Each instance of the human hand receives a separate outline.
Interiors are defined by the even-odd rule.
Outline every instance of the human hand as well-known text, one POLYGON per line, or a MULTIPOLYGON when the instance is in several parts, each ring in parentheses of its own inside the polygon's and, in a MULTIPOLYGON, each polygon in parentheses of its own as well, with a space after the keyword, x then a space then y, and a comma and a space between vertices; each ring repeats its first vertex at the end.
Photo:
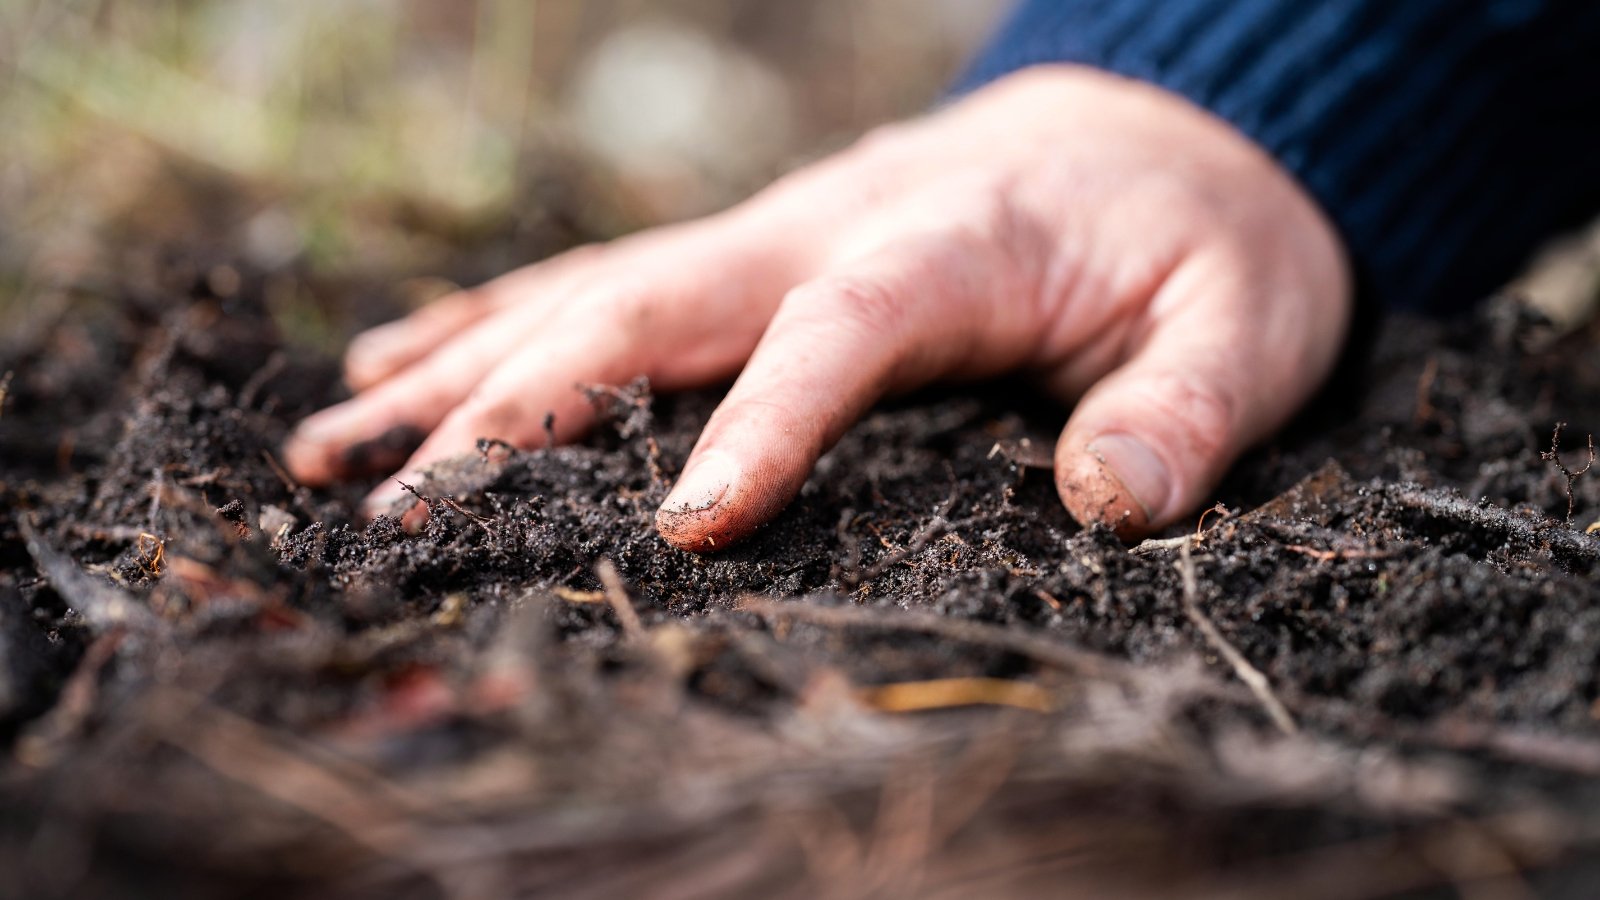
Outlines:
MULTIPOLYGON (((624 383, 643 374, 660 391, 737 379, 708 424, 657 518, 660 534, 682 549, 725 548, 775 515, 798 493, 818 457, 881 396, 940 379, 973 379, 1024 369, 1074 409, 1055 450, 1055 474, 1062 501, 1080 522, 1105 521, 1129 538, 1165 525, 1197 508, 1238 454, 1282 424, 1328 376, 1349 325, 1351 285, 1339 240, 1310 198, 1271 158, 1224 122, 1164 90, 1088 69, 1058 65, 1018 72, 927 118, 880 129, 850 149, 787 177, 723 214, 574 251, 463 292, 356 338, 345 363, 356 398, 306 419, 284 449, 290 471, 310 485, 359 475, 361 466, 388 462, 357 450, 400 427, 430 434, 401 470, 403 479, 490 436, 527 448, 546 443, 545 414, 553 413, 556 440, 573 440, 591 424, 593 411, 574 383, 624 383)), ((391 507, 399 489, 391 482, 368 499, 371 513, 391 507)))

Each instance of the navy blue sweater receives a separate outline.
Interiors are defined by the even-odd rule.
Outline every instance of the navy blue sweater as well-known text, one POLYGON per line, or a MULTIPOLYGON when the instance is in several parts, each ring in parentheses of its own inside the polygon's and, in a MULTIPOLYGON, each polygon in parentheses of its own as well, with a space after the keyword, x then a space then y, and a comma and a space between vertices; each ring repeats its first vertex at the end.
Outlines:
POLYGON ((1270 152, 1317 198, 1343 235, 1365 297, 1391 308, 1438 311, 1465 307, 1504 283, 1542 240, 1600 211, 1600 0, 1026 0, 957 87, 965 90, 1026 66, 1049 62, 1083 63, 1162 85, 1219 114, 1270 152))

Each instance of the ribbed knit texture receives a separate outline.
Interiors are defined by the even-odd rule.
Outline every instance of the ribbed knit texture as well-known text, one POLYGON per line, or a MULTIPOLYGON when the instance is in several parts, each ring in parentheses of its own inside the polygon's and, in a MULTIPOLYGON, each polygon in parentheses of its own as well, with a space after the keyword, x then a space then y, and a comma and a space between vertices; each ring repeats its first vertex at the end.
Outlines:
POLYGON ((1368 297, 1390 308, 1437 311, 1465 308, 1511 278, 1540 242, 1600 211, 1600 0, 1058 0, 1027 0, 958 85, 961 92, 1026 66, 1049 62, 1078 62, 1159 84, 1219 114, 1275 156, 1317 198, 1342 233, 1368 297))

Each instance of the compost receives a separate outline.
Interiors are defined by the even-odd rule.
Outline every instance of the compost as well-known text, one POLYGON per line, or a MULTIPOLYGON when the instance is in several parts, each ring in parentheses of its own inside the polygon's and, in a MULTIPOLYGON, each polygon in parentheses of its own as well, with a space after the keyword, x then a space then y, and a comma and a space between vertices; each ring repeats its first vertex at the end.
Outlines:
MULTIPOLYGON (((522 453, 490 440, 413 487, 432 512, 420 532, 353 513, 368 483, 321 493, 294 484, 275 457, 292 423, 342 394, 335 356, 297 342, 280 300, 287 273, 243 264, 223 246, 149 248, 131 242, 106 283, 64 286, 7 331, 0 360, 0 714, 0 884, 9 896, 211 897, 794 896, 1455 896, 1590 896, 1600 872, 1600 567, 1600 470, 1584 474, 1600 419, 1600 360, 1593 326, 1561 333, 1508 296, 1460 322, 1388 321, 1293 428, 1237 464, 1207 515, 1137 547, 1073 523, 1056 501, 1048 459, 1065 412, 1014 384, 945 388, 877 408, 826 456, 794 505, 745 544, 703 557, 674 550, 655 535, 652 517, 718 395, 652 396, 647 384, 585 386, 603 423, 580 444, 522 453)), ((339 334, 401 312, 398 297, 378 278, 317 288, 339 334)))

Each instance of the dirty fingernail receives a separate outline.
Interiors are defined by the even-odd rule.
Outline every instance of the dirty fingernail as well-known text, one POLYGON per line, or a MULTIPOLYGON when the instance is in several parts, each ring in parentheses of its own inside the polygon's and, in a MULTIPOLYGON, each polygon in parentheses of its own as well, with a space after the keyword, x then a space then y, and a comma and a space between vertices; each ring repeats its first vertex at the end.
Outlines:
POLYGON ((1165 464, 1147 444, 1129 435, 1114 433, 1100 436, 1089 443, 1086 449, 1097 458, 1112 476, 1116 478, 1142 509, 1148 521, 1154 522, 1166 509, 1172 495, 1172 478, 1165 464))
POLYGON ((682 475, 662 505, 663 511, 676 512, 696 512, 709 509, 721 501, 739 475, 739 466, 730 456, 717 451, 709 451, 698 458, 682 475))

